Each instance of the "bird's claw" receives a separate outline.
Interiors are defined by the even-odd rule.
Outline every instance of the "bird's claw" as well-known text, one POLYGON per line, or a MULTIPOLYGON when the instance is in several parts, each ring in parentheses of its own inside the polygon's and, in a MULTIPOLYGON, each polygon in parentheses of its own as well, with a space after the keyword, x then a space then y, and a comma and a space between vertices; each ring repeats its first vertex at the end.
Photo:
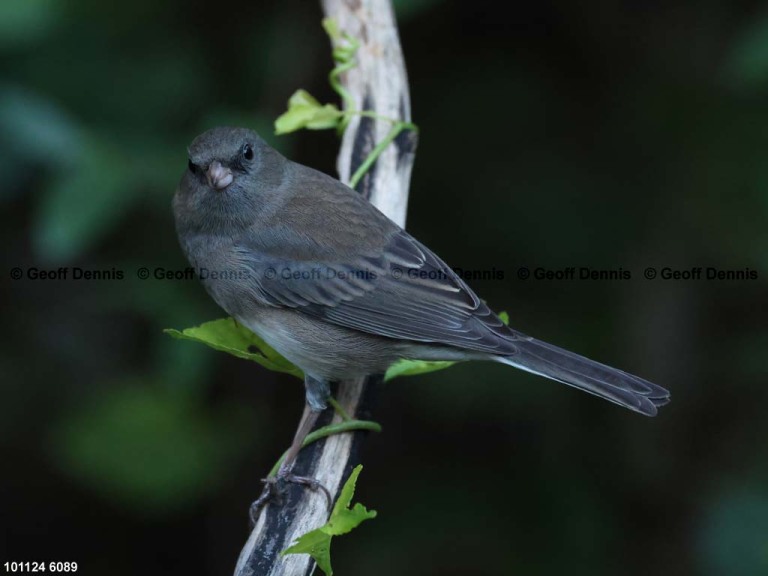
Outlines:
POLYGON ((287 474, 262 479, 261 482, 265 484, 264 488, 259 498, 252 503, 249 510, 251 529, 255 526, 258 517, 261 510, 270 500, 274 500, 276 504, 280 505, 286 488, 286 484, 291 483, 306 487, 315 492, 321 489, 326 499, 328 510, 332 505, 332 497, 328 489, 316 479, 287 473, 287 474))

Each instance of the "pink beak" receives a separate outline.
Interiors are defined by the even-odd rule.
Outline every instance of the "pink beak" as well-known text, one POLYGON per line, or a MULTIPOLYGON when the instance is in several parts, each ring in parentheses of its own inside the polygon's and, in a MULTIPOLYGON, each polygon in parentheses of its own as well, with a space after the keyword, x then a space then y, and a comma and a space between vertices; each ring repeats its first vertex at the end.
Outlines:
POLYGON ((233 182, 233 175, 231 169, 225 167, 218 161, 213 161, 209 166, 206 174, 209 185, 218 190, 223 190, 233 182))

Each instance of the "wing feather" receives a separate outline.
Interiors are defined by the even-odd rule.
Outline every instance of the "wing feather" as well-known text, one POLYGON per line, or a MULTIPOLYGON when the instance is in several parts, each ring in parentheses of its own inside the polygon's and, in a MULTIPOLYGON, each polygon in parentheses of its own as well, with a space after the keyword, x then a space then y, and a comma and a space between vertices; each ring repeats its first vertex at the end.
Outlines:
POLYGON ((394 226, 389 240, 376 257, 357 257, 345 262, 319 261, 291 261, 283 254, 266 255, 242 245, 238 256, 247 263, 258 280, 257 293, 269 304, 296 308, 303 313, 345 327, 391 338, 456 346, 482 352, 497 354, 515 353, 513 341, 519 336, 504 324, 442 260, 403 230, 394 226))

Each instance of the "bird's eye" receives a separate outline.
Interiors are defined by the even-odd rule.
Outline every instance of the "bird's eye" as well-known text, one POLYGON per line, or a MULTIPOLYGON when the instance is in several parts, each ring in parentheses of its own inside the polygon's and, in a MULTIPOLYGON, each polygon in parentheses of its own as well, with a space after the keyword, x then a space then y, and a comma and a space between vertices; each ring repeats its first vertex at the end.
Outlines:
POLYGON ((198 166, 189 159, 188 162, 188 167, 189 171, 193 174, 197 174, 198 166))
POLYGON ((250 144, 246 144, 243 146, 242 153, 243 157, 247 160, 252 160, 254 156, 254 152, 252 147, 250 144))

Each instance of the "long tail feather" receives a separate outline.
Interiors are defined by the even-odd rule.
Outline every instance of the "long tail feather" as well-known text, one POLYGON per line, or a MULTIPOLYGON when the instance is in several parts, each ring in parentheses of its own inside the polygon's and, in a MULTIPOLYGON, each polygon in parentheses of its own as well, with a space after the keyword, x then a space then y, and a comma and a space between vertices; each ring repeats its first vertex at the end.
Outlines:
POLYGON ((656 416, 657 408, 670 402, 670 395, 667 390, 646 380, 535 339, 525 339, 514 342, 520 352, 509 356, 496 356, 495 360, 577 388, 648 416, 656 416))

